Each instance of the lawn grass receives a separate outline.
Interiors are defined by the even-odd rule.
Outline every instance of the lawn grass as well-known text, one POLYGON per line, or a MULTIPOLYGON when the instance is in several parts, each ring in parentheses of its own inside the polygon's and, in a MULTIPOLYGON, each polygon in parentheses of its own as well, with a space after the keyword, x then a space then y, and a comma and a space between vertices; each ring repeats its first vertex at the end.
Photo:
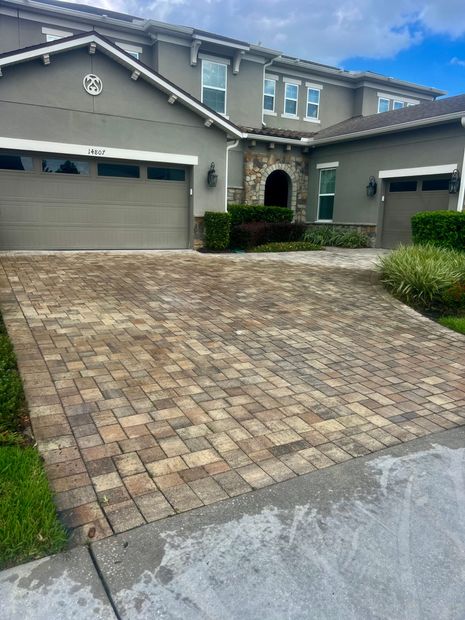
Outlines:
POLYGON ((66 542, 66 532, 58 520, 51 493, 40 456, 37 450, 22 432, 27 421, 27 410, 20 376, 17 369, 14 351, 0 317, 0 568, 25 561, 60 550, 66 542))
POLYGON ((14 564, 59 551, 66 542, 65 530, 58 520, 50 489, 38 451, 32 446, 12 446, 0 446, 0 566, 14 564))
POLYGON ((439 319, 438 322, 442 325, 448 328, 463 334, 465 334, 465 317, 461 316, 462 317, 447 316, 439 319))

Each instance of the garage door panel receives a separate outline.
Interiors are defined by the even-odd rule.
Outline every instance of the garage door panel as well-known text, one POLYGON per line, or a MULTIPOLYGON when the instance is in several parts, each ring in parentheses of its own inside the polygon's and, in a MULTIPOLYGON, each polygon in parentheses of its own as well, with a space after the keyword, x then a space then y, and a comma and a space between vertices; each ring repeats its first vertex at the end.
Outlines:
POLYGON ((144 228, 136 228, 128 229, 122 238, 119 228, 97 227, 83 230, 78 227, 62 227, 55 229, 49 227, 38 230, 36 226, 9 226, 7 233, 2 236, 2 249, 8 250, 19 249, 29 250, 52 249, 173 249, 179 248, 180 239, 184 239, 184 247, 187 247, 188 239, 184 228, 178 228, 158 230, 148 230, 144 228), (40 244, 36 240, 40 238, 40 244))
POLYGON ((448 210, 449 196, 448 191, 423 191, 421 180, 417 180, 417 191, 393 192, 389 192, 389 186, 391 182, 395 182, 395 180, 387 182, 385 197, 382 236, 382 247, 387 248, 392 248, 396 247, 400 244, 411 244, 411 220, 412 216, 421 211, 442 210, 448 210))
POLYGON ((74 175, 13 172, 0 171, 0 249, 116 249, 185 248, 189 246, 189 217, 187 183, 180 181, 164 181, 94 177, 74 177, 74 175))

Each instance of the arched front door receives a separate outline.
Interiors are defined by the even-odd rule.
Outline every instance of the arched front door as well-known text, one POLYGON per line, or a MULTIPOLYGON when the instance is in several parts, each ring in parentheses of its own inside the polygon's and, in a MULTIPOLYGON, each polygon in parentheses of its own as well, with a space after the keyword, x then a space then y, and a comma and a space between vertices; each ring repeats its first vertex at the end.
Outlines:
POLYGON ((267 206, 289 207, 290 196, 291 192, 291 183, 289 175, 284 170, 275 170, 267 177, 265 187, 264 204, 267 206))

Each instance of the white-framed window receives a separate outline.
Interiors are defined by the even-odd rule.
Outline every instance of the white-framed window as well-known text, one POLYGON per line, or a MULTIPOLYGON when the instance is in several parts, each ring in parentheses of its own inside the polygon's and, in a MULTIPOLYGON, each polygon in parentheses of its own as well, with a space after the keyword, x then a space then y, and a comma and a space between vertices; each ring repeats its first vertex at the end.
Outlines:
POLYGON ((320 97, 321 92, 320 89, 309 87, 307 89, 307 96, 306 119, 317 120, 319 119, 320 97))
POLYGON ((396 110, 401 109, 405 107, 409 107, 420 104, 420 100, 411 99, 402 96, 386 93, 378 92, 378 113, 387 111, 392 110, 396 110))
POLYGON ((131 44, 120 42, 115 42, 116 45, 122 49, 127 53, 132 56, 136 59, 139 60, 142 53, 142 49, 140 46, 136 46, 131 44))
POLYGON ((263 108, 265 112, 275 112, 276 81, 273 79, 265 78, 264 83, 264 91, 263 108))
POLYGON ((333 216, 336 181, 336 168, 324 168, 320 170, 319 186, 318 207, 317 221, 330 222, 333 220, 333 216))
POLYGON ((73 33, 69 31, 64 31, 46 27, 42 27, 42 34, 44 34, 46 42, 53 42, 53 41, 68 37, 73 35, 73 33))
POLYGON ((286 116, 297 117, 298 111, 298 98, 299 88, 298 84, 296 84, 289 82, 285 82, 284 108, 284 115, 286 116))
POLYGON ((379 97, 378 100, 378 113, 386 112, 389 111, 390 106, 390 102, 388 98, 379 97))
POLYGON ((227 65, 225 64, 202 59, 202 102, 209 107, 221 114, 226 114, 226 97, 227 75, 227 65))

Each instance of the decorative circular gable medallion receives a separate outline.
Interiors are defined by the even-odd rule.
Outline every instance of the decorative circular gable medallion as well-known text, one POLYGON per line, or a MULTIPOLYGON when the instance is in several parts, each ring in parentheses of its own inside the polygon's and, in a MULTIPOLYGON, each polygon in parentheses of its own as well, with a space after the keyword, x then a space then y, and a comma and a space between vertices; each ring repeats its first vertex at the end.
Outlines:
POLYGON ((83 86, 87 93, 93 96, 97 96, 102 92, 103 88, 103 83, 100 77, 94 74, 87 74, 83 79, 83 86))

